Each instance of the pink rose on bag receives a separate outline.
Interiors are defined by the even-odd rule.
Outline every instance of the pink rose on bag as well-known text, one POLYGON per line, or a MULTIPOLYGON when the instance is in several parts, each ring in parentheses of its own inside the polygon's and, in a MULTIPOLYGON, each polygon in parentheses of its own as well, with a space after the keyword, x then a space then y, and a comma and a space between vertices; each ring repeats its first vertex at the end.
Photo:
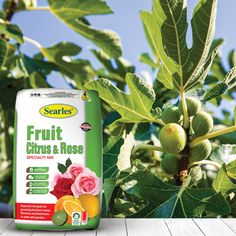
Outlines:
POLYGON ((86 168, 82 173, 78 175, 75 180, 73 185, 71 187, 72 192, 75 197, 78 197, 83 194, 90 194, 95 195, 99 194, 100 190, 100 178, 97 177, 95 173, 86 168))
POLYGON ((78 175, 82 173, 85 169, 82 165, 77 163, 74 163, 70 165, 67 170, 65 174, 65 176, 66 176, 73 179, 74 180, 78 175))

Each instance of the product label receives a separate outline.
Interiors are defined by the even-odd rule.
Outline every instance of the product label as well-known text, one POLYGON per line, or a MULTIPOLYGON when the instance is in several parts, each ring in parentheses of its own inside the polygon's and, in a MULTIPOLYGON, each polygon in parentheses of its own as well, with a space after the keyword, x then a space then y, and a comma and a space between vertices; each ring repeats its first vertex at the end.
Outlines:
POLYGON ((101 186, 100 179, 95 172, 89 169, 86 165, 86 133, 91 131, 93 128, 86 119, 86 102, 92 102, 85 99, 82 91, 78 91, 70 97, 48 97, 42 96, 34 97, 30 97, 27 91, 18 97, 16 108, 17 112, 16 162, 16 201, 15 210, 17 223, 29 221, 26 224, 39 224, 46 222, 56 227, 60 227, 64 225, 78 226, 88 224, 88 220, 96 217, 99 213, 99 195, 101 186))
POLYGON ((47 117, 52 118, 60 118, 58 119, 68 118, 76 115, 77 113, 77 108, 74 107, 70 105, 66 104, 50 104, 45 106, 40 109, 40 114, 47 117))

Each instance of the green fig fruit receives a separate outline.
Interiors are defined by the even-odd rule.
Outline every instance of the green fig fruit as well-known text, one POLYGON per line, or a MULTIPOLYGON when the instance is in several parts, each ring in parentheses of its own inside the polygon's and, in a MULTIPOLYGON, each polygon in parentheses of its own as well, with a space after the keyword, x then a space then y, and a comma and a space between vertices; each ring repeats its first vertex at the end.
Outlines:
MULTIPOLYGON (((201 103, 197 98, 191 97, 187 97, 186 100, 187 108, 188 112, 188 116, 190 117, 193 116, 201 110, 201 103)), ((183 114, 182 104, 181 100, 178 105, 179 111, 183 114)))
POLYGON ((185 147, 187 142, 187 136, 184 129, 179 125, 175 123, 170 123, 166 125, 160 130, 159 137, 161 144, 165 152, 170 153, 178 153, 182 151, 185 147))
POLYGON ((203 140, 195 146, 191 148, 190 149, 190 159, 189 157, 190 162, 195 162, 203 160, 207 158, 211 153, 212 148, 211 144, 209 140, 203 140))
POLYGON ((181 114, 180 116, 179 111, 177 107, 171 106, 173 107, 169 107, 164 110, 161 116, 161 120, 162 119, 164 123, 168 124, 169 123, 179 123, 181 120, 181 114))
POLYGON ((192 122, 192 128, 196 136, 201 136, 206 134, 212 130, 213 126, 213 120, 209 113, 203 112, 199 112, 193 117, 192 122))
POLYGON ((178 165, 179 161, 178 157, 174 156, 176 155, 170 154, 166 154, 161 161, 160 165, 163 171, 167 173, 167 174, 171 174, 174 175, 178 173, 178 165))

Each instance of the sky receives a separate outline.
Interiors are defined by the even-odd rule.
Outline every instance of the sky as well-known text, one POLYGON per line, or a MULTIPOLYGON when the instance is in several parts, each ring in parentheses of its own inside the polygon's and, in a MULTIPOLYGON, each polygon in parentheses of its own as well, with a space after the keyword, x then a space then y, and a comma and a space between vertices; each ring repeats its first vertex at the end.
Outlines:
MULTIPOLYGON (((94 27, 105 29, 111 29, 117 32, 121 37, 123 48, 123 57, 124 57, 137 66, 138 71, 148 68, 138 62, 138 55, 142 52, 151 51, 146 41, 139 15, 139 10, 151 10, 151 0, 107 0, 108 5, 112 8, 115 14, 99 16, 92 16, 88 18, 94 27)), ((84 49, 81 55, 83 57, 91 60, 96 66, 98 65, 93 56, 88 49, 95 47, 92 43, 76 33, 62 23, 48 11, 25 11, 16 14, 13 19, 13 22, 18 24, 21 28, 26 36, 37 40, 41 44, 46 47, 48 47, 60 41, 71 41, 83 47, 84 49)), ((226 39, 226 41, 221 51, 225 59, 231 48, 236 48, 236 34, 234 29, 236 20, 236 0, 219 0, 216 33, 216 38, 222 37, 226 39)), ((30 55, 37 52, 37 48, 27 43, 25 43, 22 48, 24 52, 30 55)), ((197 0, 189 0, 188 3, 189 8, 188 17, 190 17, 194 6, 197 2, 197 0)), ((43 6, 47 5, 47 1, 43 0, 38 0, 38 5, 43 6)), ((188 39, 190 45, 191 42, 191 30, 189 26, 188 39)))
MULTIPOLYGON (((102 29, 110 29, 116 31, 121 37, 123 49, 123 57, 136 66, 136 72, 139 73, 143 70, 148 70, 149 68, 139 62, 138 57, 142 52, 151 52, 146 40, 139 15, 140 10, 151 10, 152 0, 107 0, 108 5, 113 9, 114 14, 98 16, 91 16, 87 18, 94 27, 102 29)), ((89 50, 89 48, 95 48, 95 45, 78 34, 66 26, 48 11, 25 11, 16 14, 13 19, 13 22, 19 25, 25 36, 29 37, 36 40, 45 47, 49 47, 61 41, 67 41, 76 43, 83 48, 80 58, 89 59, 94 67, 98 68, 99 64, 89 50)), ((236 49, 236 31, 234 30, 236 19, 236 0, 219 0, 215 38, 219 38, 221 37, 225 39, 225 43, 221 49, 221 53, 224 59, 225 66, 227 66, 227 55, 231 49, 236 49)), ((38 52, 38 49, 26 42, 22 47, 23 52, 29 55, 32 55, 38 52)), ((50 82, 57 87, 64 87, 65 85, 58 74, 53 74, 50 79, 50 82)), ((194 7, 199 0, 188 0, 188 18, 190 20, 194 7)), ((38 0, 38 6, 47 6, 47 1, 45 0, 38 0)), ((188 35, 188 45, 191 46, 191 29, 189 26, 188 35)))

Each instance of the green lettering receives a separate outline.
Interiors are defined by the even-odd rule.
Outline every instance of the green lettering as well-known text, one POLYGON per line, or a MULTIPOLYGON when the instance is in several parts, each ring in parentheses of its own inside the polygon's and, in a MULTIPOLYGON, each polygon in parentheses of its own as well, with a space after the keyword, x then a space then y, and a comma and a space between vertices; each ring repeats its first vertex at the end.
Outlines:
POLYGON ((33 132, 34 126, 27 126, 27 140, 31 140, 31 135, 34 134, 34 130, 33 132))

